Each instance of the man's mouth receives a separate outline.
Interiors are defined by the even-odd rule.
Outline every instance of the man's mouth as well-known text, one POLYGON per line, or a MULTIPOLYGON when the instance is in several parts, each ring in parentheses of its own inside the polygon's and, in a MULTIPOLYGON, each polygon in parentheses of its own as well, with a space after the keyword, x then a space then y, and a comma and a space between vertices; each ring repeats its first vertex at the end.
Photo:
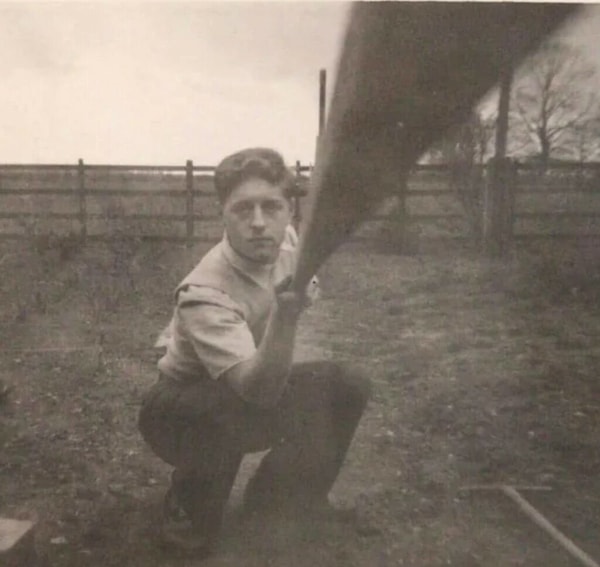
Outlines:
POLYGON ((256 244, 271 244, 275 241, 271 238, 267 237, 257 237, 249 239, 250 242, 256 244))

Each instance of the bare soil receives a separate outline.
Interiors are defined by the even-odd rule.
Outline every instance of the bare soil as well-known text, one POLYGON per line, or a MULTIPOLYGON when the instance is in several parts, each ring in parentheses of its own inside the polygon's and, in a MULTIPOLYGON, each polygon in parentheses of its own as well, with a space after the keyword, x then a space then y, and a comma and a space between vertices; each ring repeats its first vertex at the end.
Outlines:
MULTIPOLYGON (((321 272, 323 298, 302 319, 297 357, 341 360, 362 370, 373 382, 374 394, 330 499, 339 506, 357 505, 356 520, 346 523, 290 518, 256 521, 240 515, 240 497, 246 479, 260 456, 248 456, 237 479, 219 548, 205 566, 421 566, 569 566, 578 564, 501 493, 493 490, 464 491, 465 486, 503 484, 550 487, 547 491, 522 491, 523 496, 584 550, 600 561, 600 308, 600 260, 591 248, 522 251, 503 261, 484 260, 472 251, 448 248, 407 258, 352 244, 336 254, 321 272)), ((156 543, 161 501, 170 471, 144 445, 135 426, 140 397, 156 377, 154 339, 170 316, 170 292, 204 249, 121 240, 111 244, 72 246, 36 241, 5 242, 1 246, 0 321, 0 381, 12 389, 0 402, 0 516, 37 519, 37 544, 41 556, 53 567, 88 566, 166 567, 201 563, 163 552, 156 543)))

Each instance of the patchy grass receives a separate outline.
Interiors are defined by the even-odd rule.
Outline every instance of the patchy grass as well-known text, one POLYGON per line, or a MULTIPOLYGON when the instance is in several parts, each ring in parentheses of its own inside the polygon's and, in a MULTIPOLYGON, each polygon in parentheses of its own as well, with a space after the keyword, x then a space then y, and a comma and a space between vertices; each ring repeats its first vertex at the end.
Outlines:
MULTIPOLYGON (((498 492, 462 492, 463 486, 498 482, 550 486, 552 491, 523 494, 590 554, 600 557, 600 452, 599 314, 596 282, 599 262, 588 248, 584 261, 574 249, 524 251, 504 262, 485 261, 468 252, 449 249, 426 256, 402 257, 374 252, 364 247, 346 246, 322 269, 323 299, 302 318, 297 357, 339 359, 362 369, 374 382, 374 395, 331 498, 342 504, 356 502, 360 521, 351 524, 307 523, 291 518, 261 523, 239 517, 240 493, 257 457, 246 459, 232 495, 232 506, 218 554, 202 564, 210 566, 437 566, 573 565, 577 564, 498 492)), ((54 566, 168 566, 196 564, 161 552, 156 544, 160 502, 170 471, 147 450, 136 431, 136 417, 141 394, 155 379, 154 337, 170 316, 170 292, 203 250, 138 242, 82 245, 64 258, 21 242, 3 244, 0 378, 14 389, 0 408, 0 514, 38 519, 38 547, 54 566), (86 350, 27 352, 18 349, 79 347, 86 350)))

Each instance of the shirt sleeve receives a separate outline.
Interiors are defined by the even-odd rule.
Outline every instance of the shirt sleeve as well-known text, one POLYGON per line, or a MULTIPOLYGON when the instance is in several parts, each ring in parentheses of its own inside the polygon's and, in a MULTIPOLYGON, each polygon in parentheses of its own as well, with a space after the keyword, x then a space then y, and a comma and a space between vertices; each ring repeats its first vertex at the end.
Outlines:
POLYGON ((283 244, 288 245, 292 248, 294 248, 298 245, 299 239, 297 232, 294 227, 294 226, 290 224, 286 228, 284 240, 283 244))
POLYGON ((196 354, 213 379, 217 379, 226 371, 241 362, 250 359, 256 352, 255 342, 241 309, 226 293, 210 288, 189 285, 188 289, 180 290, 177 305, 177 325, 179 333, 192 345, 196 354))

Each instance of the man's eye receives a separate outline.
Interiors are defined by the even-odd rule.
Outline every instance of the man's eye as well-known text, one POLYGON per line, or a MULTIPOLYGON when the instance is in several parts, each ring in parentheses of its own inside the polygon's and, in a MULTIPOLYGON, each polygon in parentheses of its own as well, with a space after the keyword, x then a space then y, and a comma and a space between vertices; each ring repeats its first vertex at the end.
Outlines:
POLYGON ((245 215, 247 215, 251 213, 253 209, 252 205, 248 203, 238 203, 234 208, 234 212, 238 214, 245 215))
POLYGON ((283 206, 280 202, 276 201, 268 201, 263 204, 263 208, 265 212, 272 213, 282 210, 283 206))

